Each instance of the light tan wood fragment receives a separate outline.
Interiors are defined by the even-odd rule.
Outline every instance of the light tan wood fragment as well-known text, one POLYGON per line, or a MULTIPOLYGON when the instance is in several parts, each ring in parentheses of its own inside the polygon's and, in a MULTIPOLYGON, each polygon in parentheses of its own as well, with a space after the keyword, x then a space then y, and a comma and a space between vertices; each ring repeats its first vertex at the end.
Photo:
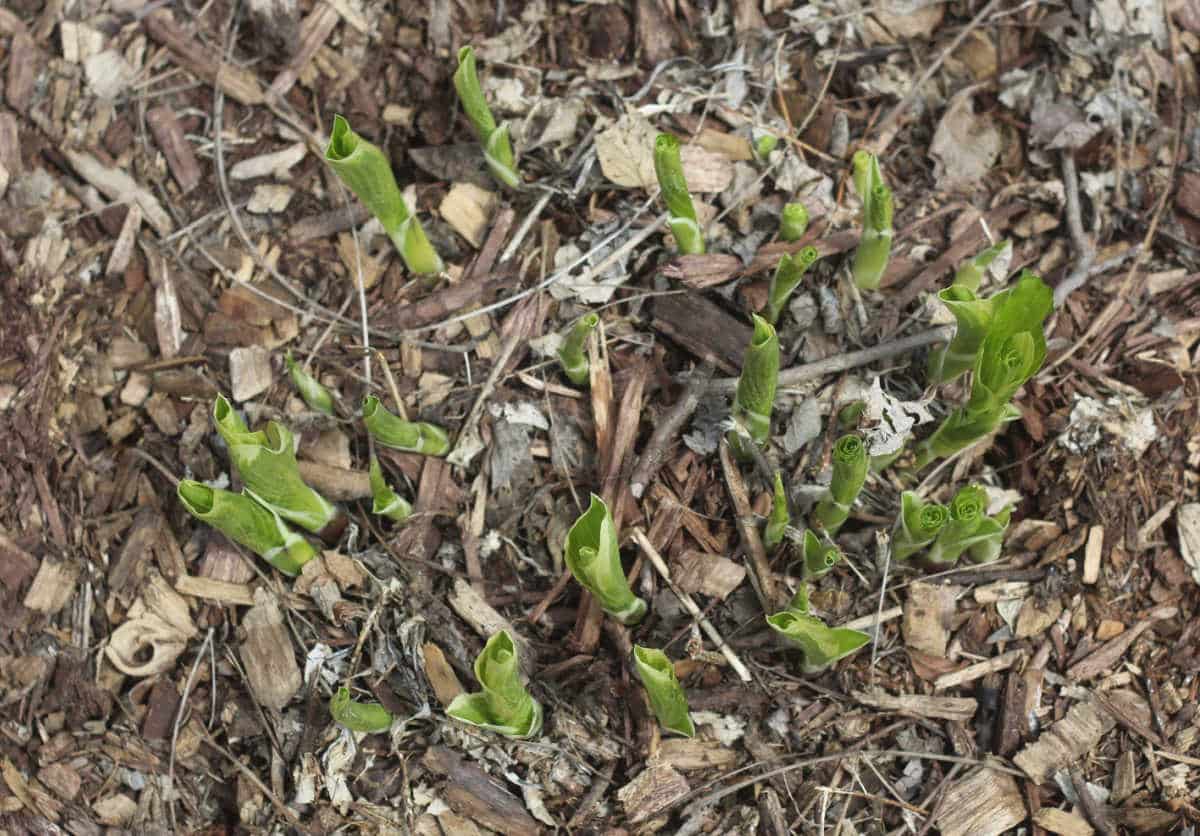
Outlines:
POLYGON ((262 103, 264 99, 263 90, 253 71, 217 60, 219 54, 205 48, 200 41, 181 27, 169 9, 158 9, 145 16, 144 22, 145 29, 153 40, 165 46, 175 55, 177 62, 189 71, 211 84, 215 84, 226 94, 243 105, 252 106, 262 103))
POLYGON ((1014 756, 1014 763, 1038 784, 1047 783, 1058 769, 1064 768, 1094 748, 1103 736, 1114 727, 1115 721, 1108 713, 1099 709, 1090 700, 1074 704, 1062 719, 1056 722, 1036 740, 1014 756))
POLYGON ((1114 805, 1118 805, 1133 794, 1136 783, 1136 760, 1135 753, 1131 750, 1126 750, 1118 758, 1115 764, 1110 794, 1110 802, 1114 805))
POLYGON ((950 631, 950 625, 959 588, 955 587, 917 581, 909 586, 908 597, 904 605, 902 628, 905 644, 910 648, 938 657, 945 657, 950 631))
POLYGON ((1104 535, 1104 525, 1094 525, 1089 530, 1085 550, 1085 555, 1082 579, 1084 584, 1094 584, 1099 580, 1101 558, 1103 553, 1104 535))
POLYGON ((742 582, 746 575, 745 567, 725 557, 696 550, 685 550, 675 560, 676 567, 672 575, 679 587, 689 593, 698 593, 724 601, 742 582))
POLYGON ((1068 669, 1066 674, 1068 679, 1078 682, 1086 680, 1112 669, 1140 634, 1154 625, 1154 621, 1174 618, 1178 613, 1178 607, 1165 605, 1153 608, 1147 616, 1068 669))
POLYGON ((458 577, 455 581, 448 602, 451 608, 472 627, 478 635, 486 641, 499 631, 504 630, 508 631, 518 649, 520 668, 528 675, 532 675, 535 656, 532 648, 526 640, 512 628, 512 624, 490 605, 476 589, 464 578, 458 577))
POLYGON ((438 645, 432 642, 428 642, 423 645, 424 670, 438 700, 444 708, 449 706, 453 699, 464 691, 463 687, 441 649, 438 645))
POLYGON ((671 738, 662 740, 658 754, 659 761, 670 766, 683 771, 717 768, 727 769, 733 767, 738 762, 738 753, 734 750, 723 746, 717 741, 698 738, 671 738))
POLYGON ((1056 808, 1043 807, 1033 817, 1033 822, 1048 832, 1062 836, 1091 836, 1095 831, 1087 821, 1079 816, 1056 808))
POLYGON ((254 602, 253 592, 248 584, 223 581, 199 576, 183 575, 176 580, 175 589, 182 594, 203 599, 244 606, 252 606, 254 602))
POLYGON ((77 174, 111 200, 123 203, 136 203, 141 209, 146 220, 159 235, 166 235, 173 231, 174 225, 170 216, 154 194, 139 184, 125 170, 106 165, 87 152, 66 149, 62 152, 77 174))
POLYGON ((631 823, 638 823, 648 820, 669 806, 685 797, 691 790, 685 778, 669 764, 657 762, 648 765, 631 781, 617 791, 617 797, 625 807, 626 815, 631 823))
POLYGON ((277 598, 261 587, 255 593, 255 604, 245 615, 243 622, 246 637, 240 648, 240 655, 252 693, 259 704, 278 710, 282 709, 300 689, 302 682, 301 674, 277 598))
POLYGON ((454 183, 439 206, 439 212, 449 225, 476 248, 481 246, 491 218, 498 205, 497 194, 470 183, 454 183))
POLYGON ((41 563, 23 602, 26 608, 49 615, 59 612, 73 596, 80 571, 80 566, 73 562, 62 561, 52 558, 44 558, 41 563))
POLYGON ((914 694, 892 695, 882 691, 872 693, 857 691, 852 694, 859 703, 887 711, 895 711, 903 714, 967 722, 973 718, 978 706, 977 700, 973 698, 943 697, 914 694))
POLYGON ((984 768, 955 783, 946 793, 937 818, 937 823, 942 836, 998 836, 1026 819, 1026 809, 1019 787, 1012 776, 991 769, 984 768))
POLYGON ((1009 668, 1026 655, 1026 651, 1022 649, 1015 649, 1004 653, 992 658, 940 676, 936 679, 934 684, 935 690, 943 690, 974 681, 988 674, 1009 668))

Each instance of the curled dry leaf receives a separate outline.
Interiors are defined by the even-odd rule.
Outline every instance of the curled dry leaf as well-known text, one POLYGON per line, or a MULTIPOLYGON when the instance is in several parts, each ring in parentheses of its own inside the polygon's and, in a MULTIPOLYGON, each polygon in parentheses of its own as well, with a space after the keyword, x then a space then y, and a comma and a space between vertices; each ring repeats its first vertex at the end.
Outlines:
POLYGON ((151 570, 140 596, 130 609, 126 621, 113 632, 105 650, 107 656, 114 666, 124 674, 137 677, 153 676, 172 669, 178 657, 184 650, 189 639, 196 635, 197 629, 190 616, 186 600, 167 584, 166 580, 156 571, 151 570), (148 650, 151 656, 145 661, 140 661, 148 650))

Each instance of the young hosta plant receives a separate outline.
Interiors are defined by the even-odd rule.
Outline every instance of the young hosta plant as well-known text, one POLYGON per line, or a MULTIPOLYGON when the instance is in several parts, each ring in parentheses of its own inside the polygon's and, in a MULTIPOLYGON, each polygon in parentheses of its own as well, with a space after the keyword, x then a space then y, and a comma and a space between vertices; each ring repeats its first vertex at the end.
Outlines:
POLYGON ((768 549, 774 549, 782 542, 791 519, 784 485, 781 472, 776 471, 774 479, 774 486, 772 508, 763 535, 763 544, 768 549))
POLYGON ((866 446, 861 437, 849 433, 838 439, 834 445, 832 454, 833 472, 830 486, 824 498, 819 501, 813 511, 812 525, 823 530, 832 538, 848 518, 852 506, 863 486, 870 463, 866 446))
POLYGON ((526 739, 539 735, 543 722, 543 708, 529 693, 520 677, 518 651, 512 638, 507 631, 501 630, 490 638, 474 664, 475 675, 483 690, 473 694, 459 694, 446 710, 448 715, 468 724, 517 739, 526 739))
POLYGON ((590 373, 589 362, 584 349, 588 337, 599 323, 599 316, 594 313, 589 313, 576 322, 565 338, 558 352, 559 361, 569 379, 576 385, 585 386, 590 383, 590 373))
POLYGON ((921 468, 934 458, 952 455, 994 432, 1002 423, 1016 419, 1021 414, 1010 402, 1016 391, 1038 371, 1046 357, 1046 342, 1043 323, 1052 308, 1052 293, 1039 277, 1025 270, 1013 288, 1003 294, 992 315, 975 360, 971 393, 967 404, 948 415, 935 432, 918 447, 915 466, 921 468))
POLYGON ((448 434, 441 428, 429 423, 407 421, 388 411, 374 394, 365 398, 362 411, 364 423, 368 431, 378 444, 394 449, 433 456, 444 456, 451 449, 448 434))
POLYGON ((779 233, 780 239, 786 242, 795 242, 800 240, 807 230, 809 222, 809 213, 804 203, 794 202, 785 205, 781 213, 779 233))
POLYGON ((634 646, 634 655, 637 672, 643 683, 655 714, 661 725, 669 731, 690 738, 695 736, 695 728, 690 715, 686 696, 677 678, 671 660, 659 649, 634 646))
POLYGON ((753 459, 753 446, 764 447, 770 435, 770 421, 777 387, 780 361, 780 345, 774 326, 755 314, 753 318, 754 329, 751 341, 745 354, 732 408, 733 427, 727 435, 732 452, 741 462, 753 459))
POLYGON ((819 258, 817 248, 809 246, 794 255, 784 254, 771 279, 765 317, 770 324, 775 325, 786 305, 789 298, 807 271, 819 258))
POLYGON ((599 498, 592 494, 588 510, 576 520, 568 532, 564 548, 564 562, 575 579, 597 599, 603 610, 627 626, 635 625, 642 620, 647 610, 646 603, 632 593, 621 564, 617 533, 613 519, 606 504, 599 498))
POLYGON ((294 359, 290 350, 285 354, 285 360, 292 381, 302 398, 309 407, 314 410, 330 416, 334 415, 334 398, 331 392, 314 377, 306 372, 294 359))
POLYGON ((263 506, 248 496, 210 487, 199 482, 184 479, 178 484, 177 493, 183 505, 193 516, 220 531, 235 542, 247 548, 284 573, 293 576, 299 574, 303 565, 315 556, 315 550, 302 536, 288 528, 278 514, 263 506))
POLYGON ((935 568, 948 568, 956 562, 961 554, 976 542, 975 536, 986 516, 988 498, 985 490, 976 484, 960 489, 948 506, 949 518, 922 559, 922 563, 935 568))
POLYGON ((288 521, 327 539, 337 537, 346 519, 337 508, 305 483, 299 474, 294 436, 285 426, 271 420, 264 431, 251 432, 226 399, 219 394, 214 402, 213 419, 218 431, 228 446, 230 458, 241 476, 247 494, 288 521))
POLYGON ((1010 520, 1011 507, 1006 507, 994 517, 986 517, 981 523, 967 551, 968 559, 974 564, 983 564, 992 562, 999 558, 1002 548, 1004 536, 1010 520))
POLYGON ((807 529, 804 534, 802 554, 803 558, 803 575, 806 580, 819 577, 830 571, 838 562, 842 556, 840 551, 836 546, 824 544, 814 531, 807 529))
POLYGON ((817 673, 855 652, 870 641, 870 635, 860 631, 844 628, 830 628, 820 619, 810 614, 809 609, 806 583, 801 582, 799 589, 787 607, 783 611, 766 617, 767 623, 790 643, 800 648, 803 652, 804 659, 802 668, 805 673, 817 673))
POLYGON ((428 239, 419 221, 407 206, 394 177, 389 160, 381 149, 355 133, 341 115, 335 117, 330 139, 325 152, 325 160, 339 177, 379 221, 399 251, 409 271, 416 274, 440 273, 445 266, 428 239))
POLYGON ((983 278, 995 261, 997 271, 1006 272, 1011 255, 1011 241, 1004 240, 984 250, 973 258, 963 263, 957 271, 953 281, 953 285, 965 288, 973 292, 978 291, 983 278))
POLYGON ((853 184, 863 204, 863 227, 862 236, 854 255, 852 270, 854 281, 860 290, 877 290, 889 260, 892 241, 893 196, 891 191, 884 181, 878 159, 875 155, 864 151, 857 151, 853 158, 853 184))
POLYGON ((705 248, 703 236, 683 172, 678 138, 668 134, 659 134, 656 139, 654 153, 654 164, 663 199, 668 208, 669 218, 668 223, 676 240, 680 252, 684 254, 704 254, 705 248))
POLYGON ((330 713, 335 722, 355 732, 373 733, 386 732, 391 726, 394 717, 379 703, 365 703, 352 700, 350 692, 347 688, 343 687, 337 690, 330 701, 330 713))
POLYGON ((453 77, 454 85, 465 112, 483 148, 485 159, 494 178, 503 184, 515 189, 521 185, 507 124, 502 124, 498 126, 486 102, 477 76, 474 53, 472 46, 464 46, 458 51, 459 66, 453 77))
POLYGON ((385 480, 378 458, 372 455, 369 466, 369 477, 373 500, 372 513, 378 515, 387 517, 399 523, 405 522, 412 515, 412 507, 410 503, 394 491, 385 480))
POLYGON ((933 543, 948 521, 950 516, 947 508, 935 502, 925 502, 914 492, 904 491, 901 498, 901 511, 897 518, 893 532, 892 551, 893 558, 897 560, 905 560, 933 543))

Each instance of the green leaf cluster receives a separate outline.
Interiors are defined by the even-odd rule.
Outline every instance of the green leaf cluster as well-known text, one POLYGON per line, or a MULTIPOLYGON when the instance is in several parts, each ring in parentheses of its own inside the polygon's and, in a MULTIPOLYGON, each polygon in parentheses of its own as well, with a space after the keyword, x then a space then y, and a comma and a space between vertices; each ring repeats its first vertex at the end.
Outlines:
POLYGON ((949 520, 949 510, 944 506, 935 502, 927 502, 911 491, 904 491, 901 497, 901 510, 894 525, 892 544, 892 554, 895 560, 905 560, 933 543, 949 520))
POLYGON ((802 670, 806 673, 817 673, 855 652, 870 641, 870 635, 860 631, 844 628, 832 628, 819 618, 811 614, 808 601, 807 584, 802 582, 796 594, 786 608, 780 612, 766 617, 768 625, 791 644, 801 649, 803 656, 802 670))
POLYGON ((531 738, 539 734, 543 723, 543 708, 531 695, 520 678, 518 649, 509 633, 503 629, 491 637, 474 663, 475 676, 483 690, 472 694, 459 694, 446 710, 448 715, 468 724, 517 739, 531 738))

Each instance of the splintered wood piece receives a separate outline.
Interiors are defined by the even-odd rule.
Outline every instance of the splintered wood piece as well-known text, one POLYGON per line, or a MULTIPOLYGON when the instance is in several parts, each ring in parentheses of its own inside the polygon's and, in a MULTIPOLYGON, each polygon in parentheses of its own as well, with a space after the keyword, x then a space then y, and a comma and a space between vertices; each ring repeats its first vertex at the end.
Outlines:
POLYGON ((685 778, 668 763, 656 762, 650 764, 635 778, 617 791, 617 797, 625 807, 626 814, 631 823, 638 823, 648 820, 669 806, 685 797, 691 790, 685 778))
POLYGON ((984 768, 951 786, 946 793, 937 818, 937 824, 943 836, 997 836, 1025 821, 1026 809, 1019 787, 1011 775, 984 768))
POLYGON ((650 370, 648 363, 639 363, 633 370, 620 396, 620 406, 608 456, 601 459, 605 464, 601 486, 601 494, 612 510, 615 528, 619 531, 633 505, 628 481, 619 477, 626 472, 625 463, 631 456, 642 416, 643 397, 650 370))
POLYGON ((172 219, 154 194, 139 184, 126 172, 119 168, 108 166, 87 152, 64 149, 63 154, 79 176, 111 200, 122 203, 136 203, 140 208, 146 220, 161 237, 173 232, 174 227, 172 219))
POLYGON ((1126 750, 1118 758, 1115 764, 1110 792, 1109 801, 1114 805, 1119 805, 1126 799, 1132 795, 1136 784, 1136 756, 1132 750, 1126 750))
POLYGON ((175 581, 175 589, 181 594, 218 602, 251 607, 254 603, 253 591, 249 585, 242 583, 234 583, 198 576, 182 575, 175 581))
POLYGON ((423 645, 422 650, 425 673, 438 700, 444 708, 449 706, 453 699, 464 691, 463 687, 440 647, 431 641, 423 645))
POLYGON ((675 559, 676 568, 672 575, 680 588, 689 593, 697 593, 724 600, 742 583, 746 575, 745 567, 723 556, 692 550, 686 550, 675 559))
POLYGON ((1057 770, 1064 768, 1095 747, 1103 736, 1115 726, 1116 721, 1107 713, 1097 708, 1091 701, 1075 703, 1063 718, 1055 723, 1034 742, 1028 745, 1012 759, 1034 782, 1041 784, 1048 782, 1057 770))
POLYGON ((752 335, 752 329, 745 323, 699 294, 684 293, 657 297, 652 306, 654 327, 701 360, 709 360, 727 373, 736 374, 740 371, 743 355, 752 335))
POLYGON ((1148 617, 1141 620, 1068 669, 1066 673, 1067 678, 1076 682, 1084 681, 1111 669, 1120 659, 1137 638, 1158 620, 1167 620, 1178 614, 1178 607, 1166 605, 1155 608, 1148 613, 1148 617))
POLYGON ((142 221, 142 212, 139 206, 135 203, 129 206, 119 234, 111 252, 104 274, 109 277, 122 276, 128 267, 133 253, 133 249, 142 221))
POLYGON ((951 687, 955 687, 978 679, 988 674, 1007 669, 1013 665, 1019 660, 1025 657, 1027 651, 1018 648, 1004 653, 992 658, 940 676, 936 679, 934 684, 935 690, 944 690, 951 687))
POLYGON ((36 79, 41 72, 42 56, 32 37, 25 33, 17 33, 12 40, 10 50, 5 95, 11 108, 21 114, 25 114, 32 99, 36 79))
POLYGON ((742 266, 741 260, 732 255, 711 253, 699 255, 680 255, 665 265, 661 271, 664 276, 678 281, 685 286, 699 290, 722 284, 735 278, 740 274, 742 266))
POLYGON ((770 566, 758 529, 757 523, 741 473, 734 461, 727 441, 722 438, 719 449, 719 457, 731 502, 734 508, 737 527, 749 562, 754 589, 765 612, 774 613, 784 603, 779 594, 779 587, 770 566))
POLYGON ((871 693, 856 691, 852 696, 862 704, 888 711, 894 711, 909 715, 960 721, 966 723, 974 717, 978 706, 977 700, 973 698, 943 697, 909 694, 892 695, 884 692, 871 693))
POLYGON ((318 51, 328 40, 339 19, 337 11, 328 3, 318 2, 300 24, 299 45, 288 64, 273 80, 269 92, 273 97, 282 98, 288 93, 306 67, 312 60, 318 51))
POLYGON ((49 615, 57 614, 67 603, 74 593, 81 566, 77 564, 46 557, 42 561, 32 584, 27 592, 23 603, 26 608, 49 615))
POLYGON ((247 636, 240 649, 240 655, 253 696, 260 704, 280 711, 299 690, 302 684, 302 677, 277 599, 274 595, 261 588, 254 595, 255 604, 244 616, 243 627, 247 636))
POLYGON ((421 759, 422 764, 433 772, 445 776, 447 781, 443 791, 446 802, 454 812, 506 836, 536 836, 544 830, 528 813, 521 802, 502 785, 477 766, 468 762, 458 754, 444 747, 435 746, 428 749, 421 759))
POLYGON ((186 138, 182 127, 171 108, 167 106, 158 106, 147 111, 146 118, 156 143, 163 154, 172 175, 178 184, 182 193, 187 194, 199 184, 202 173, 192 147, 186 138))
POLYGON ((739 756, 735 750, 722 746, 718 741, 695 738, 686 739, 678 738, 672 738, 661 741, 657 756, 660 762, 682 771, 711 769, 716 768, 729 769, 737 763, 739 756))
POLYGON ((511 623, 486 601, 476 588, 463 578, 455 578, 453 589, 447 601, 452 610, 472 627, 478 635, 486 641, 501 630, 507 630, 518 650, 519 663, 523 672, 530 676, 533 672, 536 655, 531 645, 519 634, 515 631, 511 623))
POLYGON ((909 587, 909 594, 903 610, 902 632, 907 647, 938 657, 945 657, 950 631, 950 623, 954 613, 956 598, 960 588, 925 582, 914 582, 909 587))
POLYGON ((264 102, 263 90, 254 73, 235 65, 217 60, 213 55, 220 55, 207 48, 193 35, 185 31, 176 20, 172 12, 166 9, 157 9, 144 17, 144 25, 151 38, 171 51, 180 65, 208 83, 219 87, 224 93, 243 105, 254 106, 264 102))
POLYGON ((1033 817, 1033 822, 1048 832, 1062 836, 1091 836, 1095 832, 1092 826, 1084 819, 1066 811, 1048 807, 1044 807, 1036 812, 1033 817))
POLYGON ((1085 557, 1082 578, 1084 584, 1093 585, 1098 581, 1100 574, 1100 567, 1103 550, 1105 529, 1103 525, 1095 525, 1090 527, 1085 548, 1085 557))

